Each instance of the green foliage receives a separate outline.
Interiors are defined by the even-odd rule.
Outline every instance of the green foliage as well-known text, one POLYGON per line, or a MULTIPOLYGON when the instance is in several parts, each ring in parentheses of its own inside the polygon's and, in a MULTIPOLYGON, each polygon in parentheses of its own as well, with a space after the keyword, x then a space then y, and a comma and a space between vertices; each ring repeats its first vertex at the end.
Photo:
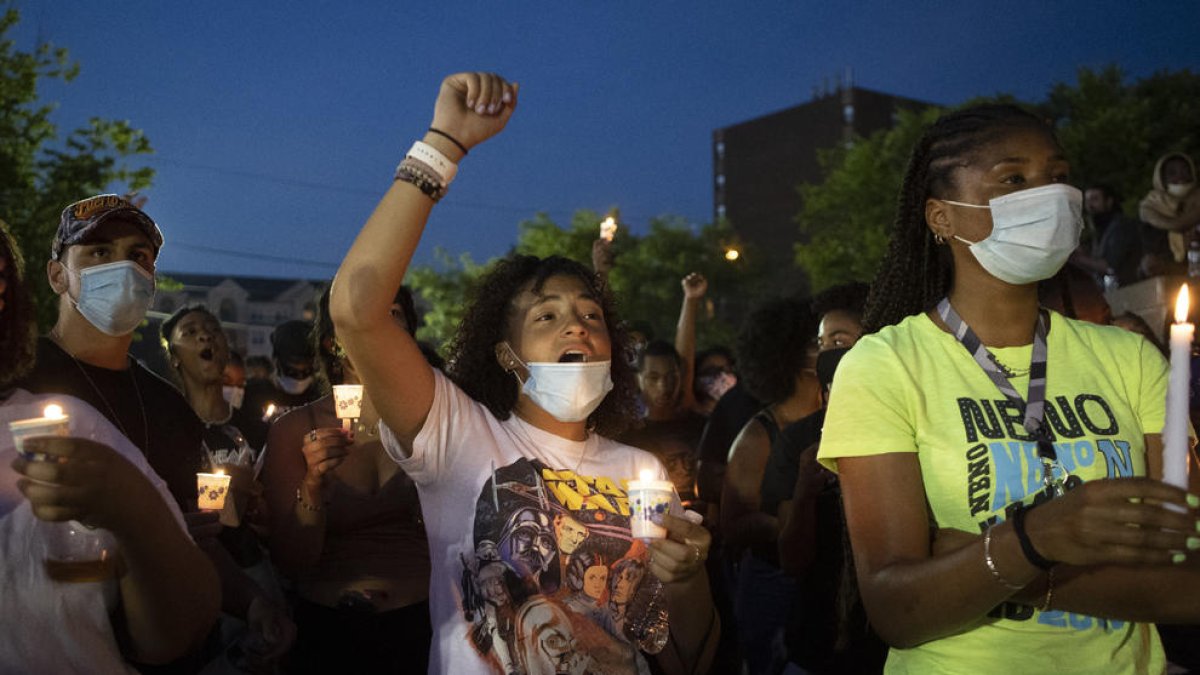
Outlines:
POLYGON ((19 11, 9 8, 0 15, 0 217, 9 224, 27 259, 41 327, 45 329, 53 321, 57 304, 42 271, 62 209, 68 204, 89 195, 111 190, 114 184, 124 185, 124 191, 136 191, 149 187, 154 171, 147 167, 131 167, 128 158, 153 152, 146 137, 126 121, 92 118, 87 125, 62 136, 50 117, 56 105, 39 100, 38 84, 42 77, 70 82, 79 72, 79 65, 71 61, 66 50, 43 43, 30 52, 19 51, 9 33, 19 21, 19 11))
POLYGON ((418 329, 417 338, 442 347, 446 346, 455 333, 464 314, 467 300, 477 281, 487 269, 489 265, 480 265, 474 262, 469 254, 464 253, 456 259, 439 247, 435 252, 435 265, 414 267, 408 271, 405 281, 423 305, 423 325, 418 329))
MULTIPOLYGON (((732 263, 723 259, 727 247, 736 243, 736 236, 725 224, 707 225, 696 231, 678 218, 664 217, 653 220, 646 235, 636 235, 623 226, 612 243, 616 262, 608 280, 624 320, 647 322, 657 337, 673 341, 682 300, 681 280, 694 270, 703 273, 709 282, 707 312, 703 312, 697 326, 697 347, 732 343, 738 320, 748 305, 744 298, 755 297, 762 291, 763 270, 740 260, 732 263)), ((436 264, 411 269, 406 280, 427 308, 424 325, 418 332, 418 337, 444 346, 454 334, 473 286, 492 264, 476 265, 467 254, 455 259, 439 249, 436 264)), ((542 214, 521 223, 515 253, 541 256, 560 255, 591 266, 591 251, 602 216, 592 211, 579 210, 565 229, 542 214)))
MULTIPOLYGON (((1128 84, 1119 68, 1112 66, 1098 70, 1080 68, 1076 84, 1056 83, 1043 102, 1031 106, 1053 120, 1072 167, 1072 182, 1082 188, 1093 182, 1109 183, 1123 196, 1126 213, 1136 214, 1136 204, 1150 188, 1153 168, 1159 156, 1176 149, 1198 158, 1200 149, 1200 76, 1190 71, 1161 72, 1128 84)), ((893 128, 856 141, 852 147, 827 150, 820 155, 825 177, 819 184, 799 186, 804 205, 797 218, 800 243, 796 247, 796 263, 808 271, 814 291, 852 279, 871 280, 886 247, 898 189, 901 185, 909 154, 924 128, 944 110, 930 109, 920 113, 900 112, 893 128)), ((1011 96, 1001 95, 964 102, 963 106, 986 102, 1021 103, 1011 96)))

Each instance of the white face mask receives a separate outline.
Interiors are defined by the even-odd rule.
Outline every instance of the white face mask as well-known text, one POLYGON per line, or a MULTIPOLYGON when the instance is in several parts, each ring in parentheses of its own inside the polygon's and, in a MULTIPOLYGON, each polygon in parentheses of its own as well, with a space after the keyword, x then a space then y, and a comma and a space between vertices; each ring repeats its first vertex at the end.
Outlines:
POLYGON ((229 404, 232 408, 241 408, 244 398, 245 388, 231 385, 223 385, 222 392, 223 397, 229 404))
POLYGON ((294 395, 304 394, 315 379, 311 376, 301 379, 292 378, 281 375, 276 375, 275 380, 280 389, 286 393, 294 395))
POLYGON ((541 362, 524 363, 512 352, 513 358, 527 369, 528 377, 522 384, 522 391, 536 404, 560 422, 576 422, 584 420, 598 407, 613 386, 610 361, 577 363, 541 362))
POLYGON ((1190 182, 1186 183, 1173 183, 1166 186, 1169 194, 1175 197, 1180 198, 1185 196, 1193 190, 1196 184, 1195 182, 1190 182))
POLYGON ((80 292, 78 300, 72 300, 75 307, 96 329, 110 336, 120 336, 129 334, 141 323, 153 300, 155 289, 155 278, 141 266, 131 261, 119 261, 86 268, 78 272, 80 280, 80 292))
POLYGON ((971 242, 956 235, 956 239, 970 245, 969 249, 983 268, 997 278, 1014 285, 1023 285, 1050 278, 1058 272, 1078 245, 1082 226, 1082 192, 1076 188, 1065 184, 1052 184, 1023 190, 989 200, 988 206, 945 200, 941 201, 959 206, 990 209, 992 213, 993 227, 991 234, 980 242, 971 242))

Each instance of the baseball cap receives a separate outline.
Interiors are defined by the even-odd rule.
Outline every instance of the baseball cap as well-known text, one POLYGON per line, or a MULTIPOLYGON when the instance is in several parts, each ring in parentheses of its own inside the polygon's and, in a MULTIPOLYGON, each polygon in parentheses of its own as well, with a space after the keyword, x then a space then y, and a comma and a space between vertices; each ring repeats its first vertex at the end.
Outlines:
POLYGON ((310 338, 312 327, 310 322, 298 320, 291 320, 277 326, 271 335, 272 351, 274 357, 285 360, 291 359, 312 360, 315 356, 315 351, 310 338))
POLYGON ((115 218, 134 225, 140 229, 150 241, 157 253, 163 243, 162 234, 155 222, 141 210, 126 199, 116 194, 100 194, 74 203, 65 208, 62 213, 59 226, 52 243, 52 260, 58 260, 63 250, 67 247, 81 242, 104 222, 115 218))

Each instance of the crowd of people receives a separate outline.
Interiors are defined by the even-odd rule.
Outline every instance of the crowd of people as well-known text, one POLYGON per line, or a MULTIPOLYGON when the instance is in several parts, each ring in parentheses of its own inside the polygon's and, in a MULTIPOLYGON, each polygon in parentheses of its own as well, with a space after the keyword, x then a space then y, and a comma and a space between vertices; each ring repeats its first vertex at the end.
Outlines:
POLYGON ((1112 317, 1099 290, 1157 274, 1187 272, 1188 254, 1200 255, 1200 196, 1191 159, 1175 152, 1159 161, 1137 220, 1119 213, 1120 196, 1101 184, 1078 190, 1051 126, 1015 105, 976 106, 945 114, 917 141, 902 185, 888 252, 874 280, 833 286, 812 297, 761 298, 748 313, 733 345, 697 350, 696 327, 709 282, 696 272, 680 280, 681 308, 673 342, 622 320, 606 284, 616 259, 607 240, 596 240, 591 267, 566 258, 511 255, 482 279, 444 356, 416 339, 419 315, 403 279, 427 221, 469 152, 503 130, 518 106, 519 87, 494 74, 460 73, 442 82, 429 131, 411 148, 317 304, 316 318, 277 326, 269 361, 233 352, 218 317, 201 305, 182 306, 160 326, 169 372, 160 378, 128 354, 152 300, 163 231, 141 208, 117 195, 97 195, 66 206, 48 252, 47 277, 59 303, 50 332, 36 336, 25 261, 42 255, 35 242, 22 249, 0 222, 0 417, 5 422, 43 418, 52 402, 70 419, 66 435, 0 436, 1 672, 684 674, 1159 672, 1200 667, 1193 626, 1200 623, 1200 470, 1193 464, 1187 489, 1162 482, 1167 363, 1154 331, 1137 317, 1112 317), (629 484, 634 479, 669 483, 678 498, 650 516, 662 537, 633 536, 641 502, 629 484), (65 538, 99 543, 101 564, 66 577, 49 552, 65 538), (224 508, 202 510, 197 475, 228 475, 224 508), (332 387, 362 384, 361 410, 351 423, 339 413, 332 387))

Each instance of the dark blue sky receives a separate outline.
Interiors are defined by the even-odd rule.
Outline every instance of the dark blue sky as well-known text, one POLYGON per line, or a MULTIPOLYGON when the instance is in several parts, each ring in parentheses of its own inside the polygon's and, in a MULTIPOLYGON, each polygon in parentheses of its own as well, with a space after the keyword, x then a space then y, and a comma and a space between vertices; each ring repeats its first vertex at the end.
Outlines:
POLYGON ((68 129, 93 116, 127 119, 146 132, 157 153, 146 161, 158 171, 146 210, 162 225, 167 241, 159 264, 162 270, 283 276, 329 277, 410 144, 426 129, 441 76, 463 69, 494 70, 522 83, 521 107, 507 131, 472 153, 431 221, 416 260, 429 262, 435 245, 482 260, 505 252, 515 241, 518 222, 543 210, 562 225, 576 209, 621 206, 623 219, 637 230, 656 214, 676 214, 698 224, 711 220, 711 130, 808 101, 814 86, 852 67, 856 85, 942 104, 1004 91, 1037 101, 1055 81, 1073 81, 1077 67, 1117 63, 1132 77, 1168 68, 1200 70, 1200 2, 1018 1, 1003 3, 872 0, 868 2, 726 1, 591 2, 203 1, 17 0, 24 15, 17 41, 28 49, 37 36, 68 48, 83 68, 76 82, 44 87, 43 98, 61 102, 55 120, 68 129), (206 247, 326 263, 274 262, 207 253, 206 247))

